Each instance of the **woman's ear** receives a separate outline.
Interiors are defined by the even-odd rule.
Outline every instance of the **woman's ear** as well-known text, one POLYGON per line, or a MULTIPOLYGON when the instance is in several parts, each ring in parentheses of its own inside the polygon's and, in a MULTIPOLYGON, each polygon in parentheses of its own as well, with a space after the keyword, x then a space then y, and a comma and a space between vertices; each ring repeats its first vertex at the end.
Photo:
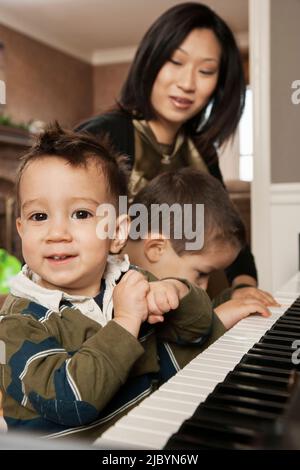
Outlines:
POLYGON ((130 219, 128 215, 127 214, 123 214, 117 218, 115 231, 114 234, 110 247, 110 252, 114 254, 118 254, 122 249, 126 243, 128 237, 130 226, 130 219))
POLYGON ((148 262, 152 263, 156 263, 160 261, 167 248, 167 240, 160 234, 155 235, 151 234, 151 238, 146 239, 144 243, 144 254, 148 261, 148 262))

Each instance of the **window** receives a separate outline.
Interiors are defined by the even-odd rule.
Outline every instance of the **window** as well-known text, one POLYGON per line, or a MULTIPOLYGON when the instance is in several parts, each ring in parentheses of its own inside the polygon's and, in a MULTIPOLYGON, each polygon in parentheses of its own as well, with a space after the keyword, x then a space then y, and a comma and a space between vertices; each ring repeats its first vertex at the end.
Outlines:
POLYGON ((241 180, 248 181, 252 181, 253 177, 253 96, 252 91, 248 86, 246 93, 245 107, 239 126, 239 145, 240 149, 239 168, 239 176, 241 180))

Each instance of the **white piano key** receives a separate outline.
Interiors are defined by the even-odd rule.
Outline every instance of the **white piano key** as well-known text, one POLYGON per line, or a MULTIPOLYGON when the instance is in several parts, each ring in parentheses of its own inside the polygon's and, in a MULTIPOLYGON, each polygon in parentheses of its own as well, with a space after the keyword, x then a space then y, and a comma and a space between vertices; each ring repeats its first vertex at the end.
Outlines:
POLYGON ((215 382, 214 377, 211 377, 207 378, 200 376, 191 378, 184 376, 179 375, 181 374, 176 374, 176 381, 174 376, 174 381, 171 382, 174 384, 181 384, 188 387, 192 386, 199 387, 205 387, 205 388, 215 382))
POLYGON ((159 428, 159 434, 168 435, 177 427, 178 427, 178 423, 172 423, 171 421, 167 421, 162 419, 151 419, 148 417, 142 417, 130 414, 130 416, 126 416, 121 420, 114 425, 118 428, 137 430, 144 430, 150 433, 156 433, 159 428))
POLYGON ((198 393, 189 393, 189 391, 165 390, 163 390, 161 386, 161 388, 157 391, 155 393, 156 397, 160 398, 160 397, 170 400, 168 401, 173 401, 187 403, 199 404, 202 399, 207 396, 208 392, 207 390, 204 390, 198 393))
POLYGON ((114 425, 105 432, 102 437, 101 437, 94 442, 97 447, 97 442, 103 449, 103 443, 109 448, 115 449, 116 444, 119 443, 126 446, 122 448, 135 449, 160 449, 164 446, 168 439, 168 436, 159 434, 159 430, 155 433, 149 433, 144 430, 123 429, 114 425))
POLYGON ((180 383, 172 382, 172 383, 169 381, 165 383, 165 384, 161 386, 159 390, 174 393, 174 392, 181 393, 185 393, 189 395, 190 394, 199 397, 199 392, 204 391, 210 390, 211 388, 208 382, 206 385, 202 384, 197 385, 195 384, 190 385, 187 390, 187 388, 184 384, 180 383))
MULTIPOLYGON (((160 410, 164 410, 171 411, 175 409, 180 411, 182 413, 191 415, 194 411, 197 405, 198 404, 188 402, 184 402, 179 400, 170 400, 169 398, 165 398, 161 396, 157 397, 156 393, 147 398, 143 403, 143 408, 148 408, 152 410, 152 412, 156 410, 160 413, 160 410)), ((142 408, 141 406, 136 408, 142 408)))
MULTIPOLYGON (((154 410, 150 408, 144 407, 137 407, 131 411, 130 417, 135 417, 141 419, 147 419, 151 420, 156 423, 155 426, 159 425, 158 421, 162 421, 174 425, 172 426, 177 426, 181 424, 183 420, 190 416, 190 413, 186 412, 181 412, 181 410, 154 410)), ((145 421, 144 428, 147 428, 147 424, 145 421)))

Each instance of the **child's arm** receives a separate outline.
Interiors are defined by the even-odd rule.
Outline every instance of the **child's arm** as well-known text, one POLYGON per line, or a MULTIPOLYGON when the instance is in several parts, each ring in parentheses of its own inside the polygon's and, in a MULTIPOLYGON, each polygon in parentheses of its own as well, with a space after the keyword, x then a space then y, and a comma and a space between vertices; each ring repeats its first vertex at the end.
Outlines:
POLYGON ((242 319, 253 313, 258 313, 265 317, 270 316, 270 312, 264 304, 258 301, 247 299, 241 300, 230 300, 222 304, 215 308, 215 312, 221 321, 227 329, 229 329, 242 319))
POLYGON ((212 333, 214 323, 218 323, 221 328, 218 329, 217 337, 224 333, 225 329, 218 319, 214 322, 215 315, 213 311, 211 302, 206 292, 185 280, 168 278, 157 282, 150 282, 150 291, 148 298, 152 296, 156 297, 156 307, 152 301, 148 305, 150 312, 149 321, 155 323, 155 315, 162 318, 163 322, 159 323, 157 330, 157 334, 161 339, 183 345, 188 344, 194 344, 198 345, 203 344, 212 333), (172 295, 170 301, 168 293, 165 301, 166 291, 170 290, 169 286, 175 281, 176 289, 181 289, 181 294, 177 293, 177 303, 175 303, 176 298, 172 295), (174 300, 173 309, 170 309, 171 305, 174 300), (161 293, 159 297, 160 291, 164 292, 164 297, 161 293), (152 295, 152 289, 156 292, 152 295), (164 316, 162 312, 168 312, 164 316))
POLYGON ((7 361, 1 378, 1 388, 21 405, 32 411, 32 417, 37 416, 34 412, 53 422, 67 426, 78 426, 93 421, 127 379, 131 367, 144 352, 143 348, 134 336, 138 333, 139 326, 148 313, 146 299, 148 284, 139 273, 127 273, 119 284, 115 297, 116 301, 116 318, 100 329, 92 328, 89 320, 76 310, 71 310, 61 318, 59 314, 53 313, 42 321, 31 308, 31 304, 25 301, 17 314, 9 314, 2 316, 0 324, 0 339, 6 343, 7 361), (70 343, 79 345, 71 352, 70 343), (54 336, 50 331, 50 327, 59 333, 54 336), (129 312, 133 319, 129 319, 129 312), (61 327, 65 321, 65 328, 61 327))

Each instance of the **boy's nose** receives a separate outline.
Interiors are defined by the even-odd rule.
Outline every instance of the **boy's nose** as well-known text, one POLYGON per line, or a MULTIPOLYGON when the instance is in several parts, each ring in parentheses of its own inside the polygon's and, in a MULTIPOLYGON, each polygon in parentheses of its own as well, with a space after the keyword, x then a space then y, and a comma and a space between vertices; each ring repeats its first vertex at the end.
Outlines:
POLYGON ((66 221, 59 219, 61 220, 53 221, 50 225, 48 231, 46 235, 46 240, 47 242, 68 241, 72 240, 72 235, 67 222, 66 221))

